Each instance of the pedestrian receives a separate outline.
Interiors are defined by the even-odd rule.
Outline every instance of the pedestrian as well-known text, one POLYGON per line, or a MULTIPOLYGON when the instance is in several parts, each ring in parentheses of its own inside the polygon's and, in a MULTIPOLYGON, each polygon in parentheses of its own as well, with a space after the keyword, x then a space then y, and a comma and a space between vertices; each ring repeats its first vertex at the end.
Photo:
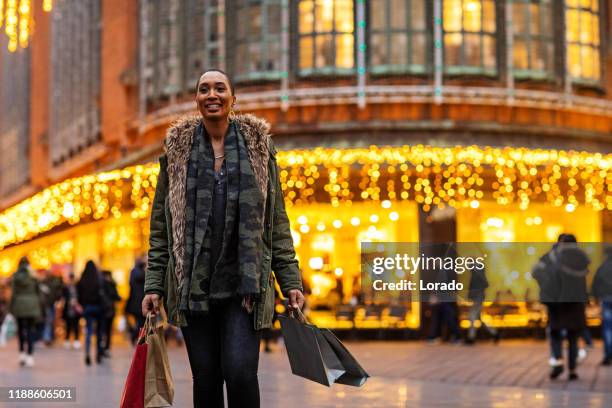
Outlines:
POLYGON ((602 324, 601 328, 604 345, 604 357, 601 364, 609 367, 612 363, 612 246, 606 246, 606 258, 596 272, 592 285, 592 292, 596 299, 600 302, 601 308, 601 316, 602 324))
POLYGON ((142 314, 142 302, 144 298, 145 272, 147 261, 146 256, 141 256, 137 258, 134 266, 130 273, 130 278, 129 282, 130 288, 130 293, 126 302, 125 311, 126 316, 130 316, 134 318, 135 322, 135 326, 130 326, 131 338, 132 344, 135 344, 139 330, 143 325, 145 319, 142 314))
POLYGON ((111 271, 107 270, 102 271, 103 283, 103 289, 105 297, 104 308, 104 325, 105 331, 104 335, 103 348, 105 357, 110 357, 110 350, 113 326, 116 310, 115 303, 121 301, 121 297, 119 296, 116 283, 113 278, 111 271))
POLYGON ((63 286, 61 279, 61 271, 54 265, 51 270, 45 270, 43 279, 39 285, 42 296, 44 309, 44 327, 42 336, 44 343, 48 346, 54 342, 55 336, 56 303, 62 298, 63 286))
POLYGON ((40 291, 37 280, 33 277, 31 268, 27 257, 22 257, 19 262, 18 269, 12 277, 11 284, 11 289, 12 295, 10 305, 10 313, 14 316, 17 321, 17 326, 20 354, 19 359, 20 365, 28 367, 34 367, 34 328, 35 324, 42 316, 40 291))
POLYGON ((86 321, 85 354, 85 361, 86 365, 91 365, 91 359, 90 355, 91 341, 95 328, 96 340, 96 363, 101 364, 104 352, 102 345, 102 338, 104 331, 103 306, 105 301, 103 297, 102 279, 97 267, 93 261, 89 260, 86 264, 84 271, 77 285, 77 292, 78 302, 82 305, 84 317, 86 321))
POLYGON ((500 340, 500 335, 498 330, 489 326, 482 320, 481 315, 486 289, 489 285, 486 275, 484 266, 481 268, 472 268, 469 282, 468 291, 468 297, 472 302, 469 312, 469 317, 470 325, 465 343, 469 345, 474 344, 476 337, 476 330, 475 322, 480 321, 480 326, 485 328, 496 344, 500 340))
POLYGON ((165 142, 165 153, 160 159, 160 168, 150 223, 150 247, 142 313, 157 312, 162 296, 171 323, 181 327, 193 376, 193 398, 195 407, 224 407, 223 385, 225 381, 229 407, 260 407, 259 385, 257 376, 261 330, 271 326, 274 307, 274 290, 270 285, 270 274, 273 270, 292 311, 303 305, 302 285, 282 192, 273 143, 269 135, 269 123, 252 115, 235 115, 232 108, 236 99, 234 89, 227 75, 219 70, 208 70, 199 78, 196 89, 196 103, 201 116, 182 118, 169 129, 165 142))
POLYGON ((568 356, 569 380, 579 379, 576 370, 578 355, 578 340, 586 326, 585 306, 588 299, 586 287, 586 278, 590 261, 587 256, 577 245, 575 236, 571 234, 561 234, 556 245, 549 253, 549 262, 546 268, 541 268, 536 271, 538 283, 542 282, 541 291, 547 304, 548 310, 549 331, 553 358, 551 362, 552 368, 550 374, 551 379, 558 378, 564 372, 562 347, 564 336, 568 342, 568 356))
POLYGON ((71 333, 73 337, 73 341, 72 345, 74 349, 79 350, 81 346, 79 339, 80 335, 80 322, 83 312, 83 307, 79 304, 78 299, 75 276, 74 273, 70 272, 63 290, 63 301, 64 305, 62 315, 62 317, 65 322, 65 337, 64 348, 70 348, 71 333))

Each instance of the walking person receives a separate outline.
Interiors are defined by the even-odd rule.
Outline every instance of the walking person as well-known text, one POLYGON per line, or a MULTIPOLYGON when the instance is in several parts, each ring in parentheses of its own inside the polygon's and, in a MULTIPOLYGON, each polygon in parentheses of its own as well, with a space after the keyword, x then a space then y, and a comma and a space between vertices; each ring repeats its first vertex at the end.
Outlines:
POLYGON ((578 340, 586 326, 585 306, 587 301, 586 278, 590 261, 585 253, 577 246, 575 236, 568 234, 562 234, 549 254, 550 263, 547 268, 538 269, 536 279, 546 286, 540 289, 547 303, 548 311, 549 331, 553 358, 551 362, 552 368, 550 374, 551 379, 557 378, 564 372, 562 347, 564 336, 568 342, 568 358, 569 380, 579 379, 576 371, 578 355, 578 340))
POLYGON ((20 259, 18 269, 12 277, 11 287, 12 291, 12 295, 10 305, 10 313, 14 316, 17 321, 17 328, 20 354, 19 359, 20 365, 30 367, 34 367, 34 328, 37 321, 42 318, 41 302, 41 298, 37 280, 32 275, 32 271, 28 259, 24 257, 20 259))
POLYGON ((42 296, 44 309, 44 327, 42 335, 43 340, 46 345, 49 346, 55 341, 55 331, 56 309, 57 302, 62 298, 63 286, 61 279, 61 270, 55 266, 51 269, 44 272, 45 276, 39 285, 42 296))
POLYGON ((162 296, 171 323, 180 326, 183 333, 193 377, 193 401, 195 407, 224 407, 223 385, 225 381, 229 407, 243 407, 256 408, 260 406, 258 371, 260 335, 262 329, 271 327, 274 307, 274 290, 270 273, 274 271, 283 295, 289 298, 289 308, 296 311, 303 303, 302 285, 280 183, 274 148, 266 121, 251 115, 235 115, 232 108, 236 99, 234 89, 226 73, 210 69, 200 76, 196 90, 196 103, 201 115, 180 119, 168 131, 165 143, 165 153, 160 159, 160 170, 151 216, 150 246, 142 313, 157 312, 162 296))
POLYGON ((90 356, 91 340, 95 328, 96 342, 96 363, 101 364, 104 352, 102 345, 102 338, 104 331, 103 309, 104 301, 103 296, 102 279, 98 270, 93 261, 89 260, 86 264, 84 271, 77 285, 77 292, 78 302, 82 305, 84 317, 86 321, 85 354, 85 362, 87 366, 91 365, 91 354, 90 356))
POLYGON ((118 293, 116 283, 113 278, 111 271, 107 270, 102 271, 103 283, 103 291, 105 296, 104 309, 103 311, 104 315, 104 335, 103 348, 105 357, 110 357, 110 350, 114 320, 116 312, 115 303, 121 301, 121 298, 118 293))
POLYGON ((489 285, 488 281, 486 277, 485 268, 475 268, 471 270, 468 292, 468 297, 472 302, 469 313, 470 326, 468 330, 467 338, 465 343, 469 345, 474 344, 476 337, 477 330, 475 326, 476 321, 480 321, 480 326, 485 328, 496 344, 499 341, 500 335, 498 330, 485 324, 481 317, 482 308, 485 297, 485 292, 489 285))
POLYGON ((602 333, 602 337, 604 345, 604 357, 600 365, 607 366, 612 365, 612 246, 606 247, 606 258, 596 272, 592 285, 592 292, 595 297, 600 303, 601 307, 602 333))
POLYGON ((80 320, 84 311, 78 302, 78 298, 75 277, 74 273, 71 272, 68 276, 68 279, 64 287, 63 295, 64 305, 62 315, 62 317, 65 322, 65 337, 64 348, 70 348, 70 340, 72 334, 73 340, 72 347, 77 350, 81 348, 81 346, 79 339, 80 333, 80 320))
POLYGON ((129 282, 130 288, 130 292, 125 307, 125 313, 126 317, 132 316, 135 321, 135 326, 130 326, 131 338, 132 344, 135 344, 140 329, 144 324, 145 319, 142 314, 142 302, 144 298, 145 272, 147 261, 146 257, 141 256, 137 258, 134 266, 130 273, 130 278, 129 282))

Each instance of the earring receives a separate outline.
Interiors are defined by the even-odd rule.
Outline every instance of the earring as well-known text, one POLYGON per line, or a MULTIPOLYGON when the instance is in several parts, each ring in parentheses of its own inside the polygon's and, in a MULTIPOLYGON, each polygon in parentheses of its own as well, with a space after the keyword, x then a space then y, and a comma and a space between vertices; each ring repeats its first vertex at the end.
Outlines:
POLYGON ((232 109, 234 108, 230 108, 230 111, 228 115, 228 120, 227 118, 228 123, 233 120, 234 120, 234 119, 236 115, 234 110, 232 109))

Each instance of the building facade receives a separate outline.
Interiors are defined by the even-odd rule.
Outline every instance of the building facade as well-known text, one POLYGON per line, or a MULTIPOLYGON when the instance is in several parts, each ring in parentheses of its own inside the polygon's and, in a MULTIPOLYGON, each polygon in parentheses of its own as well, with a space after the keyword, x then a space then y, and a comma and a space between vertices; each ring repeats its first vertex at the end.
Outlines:
MULTIPOLYGON (((286 204, 315 320, 334 328, 358 323, 343 321, 340 305, 358 302, 361 327, 417 327, 420 321, 419 304, 406 297, 393 301, 405 307, 397 317, 361 288, 359 246, 362 241, 551 242, 562 232, 575 233, 581 242, 610 242, 612 238, 612 0, 55 0, 51 14, 32 2, 36 29, 28 48, 8 53, 5 42, 0 57, 0 143, 3 158, 0 167, 0 275, 9 275, 22 255, 28 254, 36 267, 46 268, 55 263, 71 265, 78 272, 89 258, 112 270, 124 292, 133 258, 147 249, 148 221, 165 130, 174 119, 195 109, 194 92, 198 76, 207 68, 222 68, 234 79, 238 111, 260 115, 272 123, 286 204)), ((534 284, 529 282, 516 296, 525 301, 534 284)), ((517 321, 523 325, 528 314, 522 310, 517 321)))

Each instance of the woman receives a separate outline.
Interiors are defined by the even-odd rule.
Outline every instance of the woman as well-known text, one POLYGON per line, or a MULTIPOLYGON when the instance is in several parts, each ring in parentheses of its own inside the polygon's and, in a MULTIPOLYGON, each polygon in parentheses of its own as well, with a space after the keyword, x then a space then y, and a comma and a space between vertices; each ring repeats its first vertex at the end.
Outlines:
POLYGON ((42 317, 40 293, 36 279, 32 276, 28 258, 24 257, 20 259, 18 269, 12 278, 12 296, 10 306, 10 311, 17 321, 17 327, 19 342, 19 347, 20 355, 19 360, 21 366, 34 367, 33 351, 34 353, 34 324, 42 317), (27 343, 27 355, 24 349, 27 343))
POLYGON ((96 331, 96 363, 101 363, 104 352, 102 345, 102 337, 104 332, 103 321, 103 309, 104 301, 103 296, 102 279, 98 270, 93 261, 89 260, 86 264, 84 271, 77 285, 77 293, 78 303, 82 306, 86 324, 85 351, 85 362, 87 366, 91 365, 90 347, 95 323, 96 331))
POLYGON ((65 322, 65 348, 70 348, 70 338, 72 332, 74 339, 73 346, 76 350, 80 349, 79 333, 80 329, 79 324, 81 316, 83 311, 81 306, 78 302, 77 295, 77 291, 74 273, 71 272, 68 277, 68 280, 63 290, 63 294, 64 304, 62 316, 65 322))
POLYGON ((223 383, 226 383, 229 407, 259 407, 259 388, 257 374, 261 330, 271 326, 274 308, 274 285, 271 269, 278 280, 283 295, 289 298, 289 308, 294 310, 303 305, 302 285, 279 179, 274 147, 269 134, 269 123, 252 115, 235 115, 232 108, 236 99, 233 86, 226 74, 218 70, 209 70, 200 76, 196 90, 196 102, 200 115, 196 117, 185 117, 171 126, 165 140, 165 153, 160 159, 160 171, 151 216, 150 246, 145 284, 145 297, 142 304, 143 314, 150 312, 157 313, 162 296, 171 323, 180 326, 183 332, 193 376, 194 407, 224 407, 223 383))

